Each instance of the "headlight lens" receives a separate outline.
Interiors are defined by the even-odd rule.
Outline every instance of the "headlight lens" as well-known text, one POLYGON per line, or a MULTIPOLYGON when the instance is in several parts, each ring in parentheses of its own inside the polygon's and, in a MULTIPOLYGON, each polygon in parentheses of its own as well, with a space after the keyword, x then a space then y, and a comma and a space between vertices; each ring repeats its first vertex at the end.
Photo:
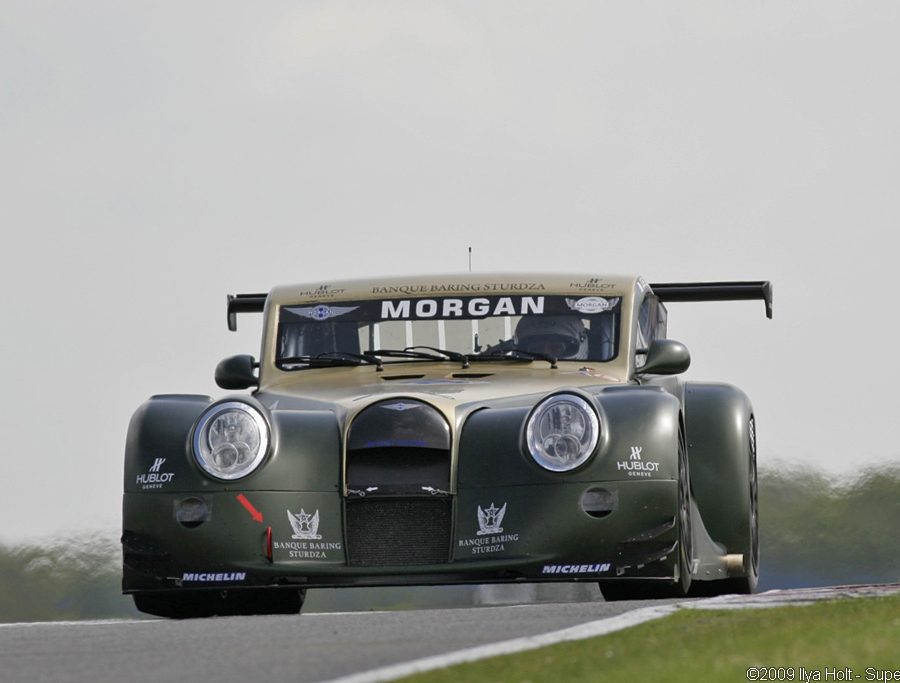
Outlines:
POLYGON ((573 394, 557 394, 546 399, 536 407, 527 421, 526 432, 526 443, 532 458, 542 467, 550 471, 561 472, 573 470, 586 462, 596 448, 599 437, 599 420, 595 411, 585 400, 573 394))
POLYGON ((248 404, 236 401, 217 404, 204 413, 195 428, 193 442, 194 455, 198 463, 207 473, 219 479, 232 480, 246 476, 256 469, 265 457, 269 441, 268 425, 260 412, 248 404))

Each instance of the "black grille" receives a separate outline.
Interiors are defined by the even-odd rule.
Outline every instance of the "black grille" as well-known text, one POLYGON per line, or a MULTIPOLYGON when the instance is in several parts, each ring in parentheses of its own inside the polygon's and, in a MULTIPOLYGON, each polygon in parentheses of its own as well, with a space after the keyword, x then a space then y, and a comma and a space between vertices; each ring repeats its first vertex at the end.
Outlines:
POLYGON ((403 499, 383 500, 348 500, 346 505, 347 513, 347 543, 350 566, 402 566, 445 563, 449 561, 451 528, 451 499, 429 499, 415 500, 403 499))

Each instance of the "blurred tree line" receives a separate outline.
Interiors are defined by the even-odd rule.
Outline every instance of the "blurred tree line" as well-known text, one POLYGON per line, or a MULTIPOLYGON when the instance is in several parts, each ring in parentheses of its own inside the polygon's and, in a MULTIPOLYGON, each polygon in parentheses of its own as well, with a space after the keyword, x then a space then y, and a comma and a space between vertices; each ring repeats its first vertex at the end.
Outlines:
MULTIPOLYGON (((760 589, 856 583, 900 581, 900 545, 896 535, 900 525, 900 466, 865 469, 857 478, 847 481, 832 479, 817 470, 806 468, 780 468, 760 473, 760 513, 762 572, 760 589)), ((94 534, 27 545, 0 546, 0 622, 139 617, 130 598, 120 594, 120 547, 117 534, 94 534)), ((523 586, 497 586, 485 589, 468 586, 443 587, 330 589, 310 591, 306 607, 314 611, 460 606, 486 602, 601 599, 593 584, 537 585, 523 586)))
POLYGON ((69 539, 58 539, 44 543, 21 545, 11 547, 0 545, 0 622, 91 619, 130 616, 136 614, 131 599, 121 595, 121 552, 118 539, 105 534, 93 533, 69 539))
POLYGON ((900 525, 900 465, 864 469, 857 478, 845 481, 831 478, 811 468, 780 468, 760 475, 761 589, 830 585, 846 583, 900 582, 900 542, 896 539, 900 525))

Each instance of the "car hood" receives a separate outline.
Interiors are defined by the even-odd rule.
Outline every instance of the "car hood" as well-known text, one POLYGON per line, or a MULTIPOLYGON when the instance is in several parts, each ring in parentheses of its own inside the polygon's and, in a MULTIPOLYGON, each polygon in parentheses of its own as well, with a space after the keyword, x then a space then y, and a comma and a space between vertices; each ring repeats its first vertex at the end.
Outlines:
POLYGON ((270 410, 337 410, 354 413, 376 401, 402 397, 414 398, 430 403, 452 418, 460 406, 482 405, 498 400, 539 395, 563 388, 584 388, 612 384, 622 384, 626 382, 604 363, 576 362, 560 362, 558 368, 552 369, 543 360, 532 363, 482 363, 463 370, 457 363, 388 363, 380 373, 373 366, 345 367, 300 370, 258 390, 256 398, 270 410))

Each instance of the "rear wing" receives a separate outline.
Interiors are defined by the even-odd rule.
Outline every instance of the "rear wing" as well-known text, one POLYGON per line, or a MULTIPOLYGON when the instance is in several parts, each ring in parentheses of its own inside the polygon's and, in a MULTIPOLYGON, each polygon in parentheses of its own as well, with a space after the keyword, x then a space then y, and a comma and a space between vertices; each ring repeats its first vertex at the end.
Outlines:
POLYGON ((651 289, 662 302, 691 302, 745 300, 764 300, 767 318, 771 319, 773 315, 772 308, 772 284, 768 281, 742 281, 738 282, 667 283, 660 283, 650 284, 651 289))
MULTIPOLYGON (((715 282, 693 283, 654 283, 649 286, 662 302, 691 302, 741 300, 764 300, 767 318, 772 318, 772 284, 768 281, 754 281, 752 282, 715 282)), ((234 332, 237 328, 237 314, 263 312, 268 294, 264 293, 227 295, 227 319, 228 329, 234 332)))
POLYGON ((236 331, 237 327, 237 313, 259 313, 263 312, 267 295, 265 292, 260 294, 240 294, 227 296, 227 322, 229 331, 236 331))

